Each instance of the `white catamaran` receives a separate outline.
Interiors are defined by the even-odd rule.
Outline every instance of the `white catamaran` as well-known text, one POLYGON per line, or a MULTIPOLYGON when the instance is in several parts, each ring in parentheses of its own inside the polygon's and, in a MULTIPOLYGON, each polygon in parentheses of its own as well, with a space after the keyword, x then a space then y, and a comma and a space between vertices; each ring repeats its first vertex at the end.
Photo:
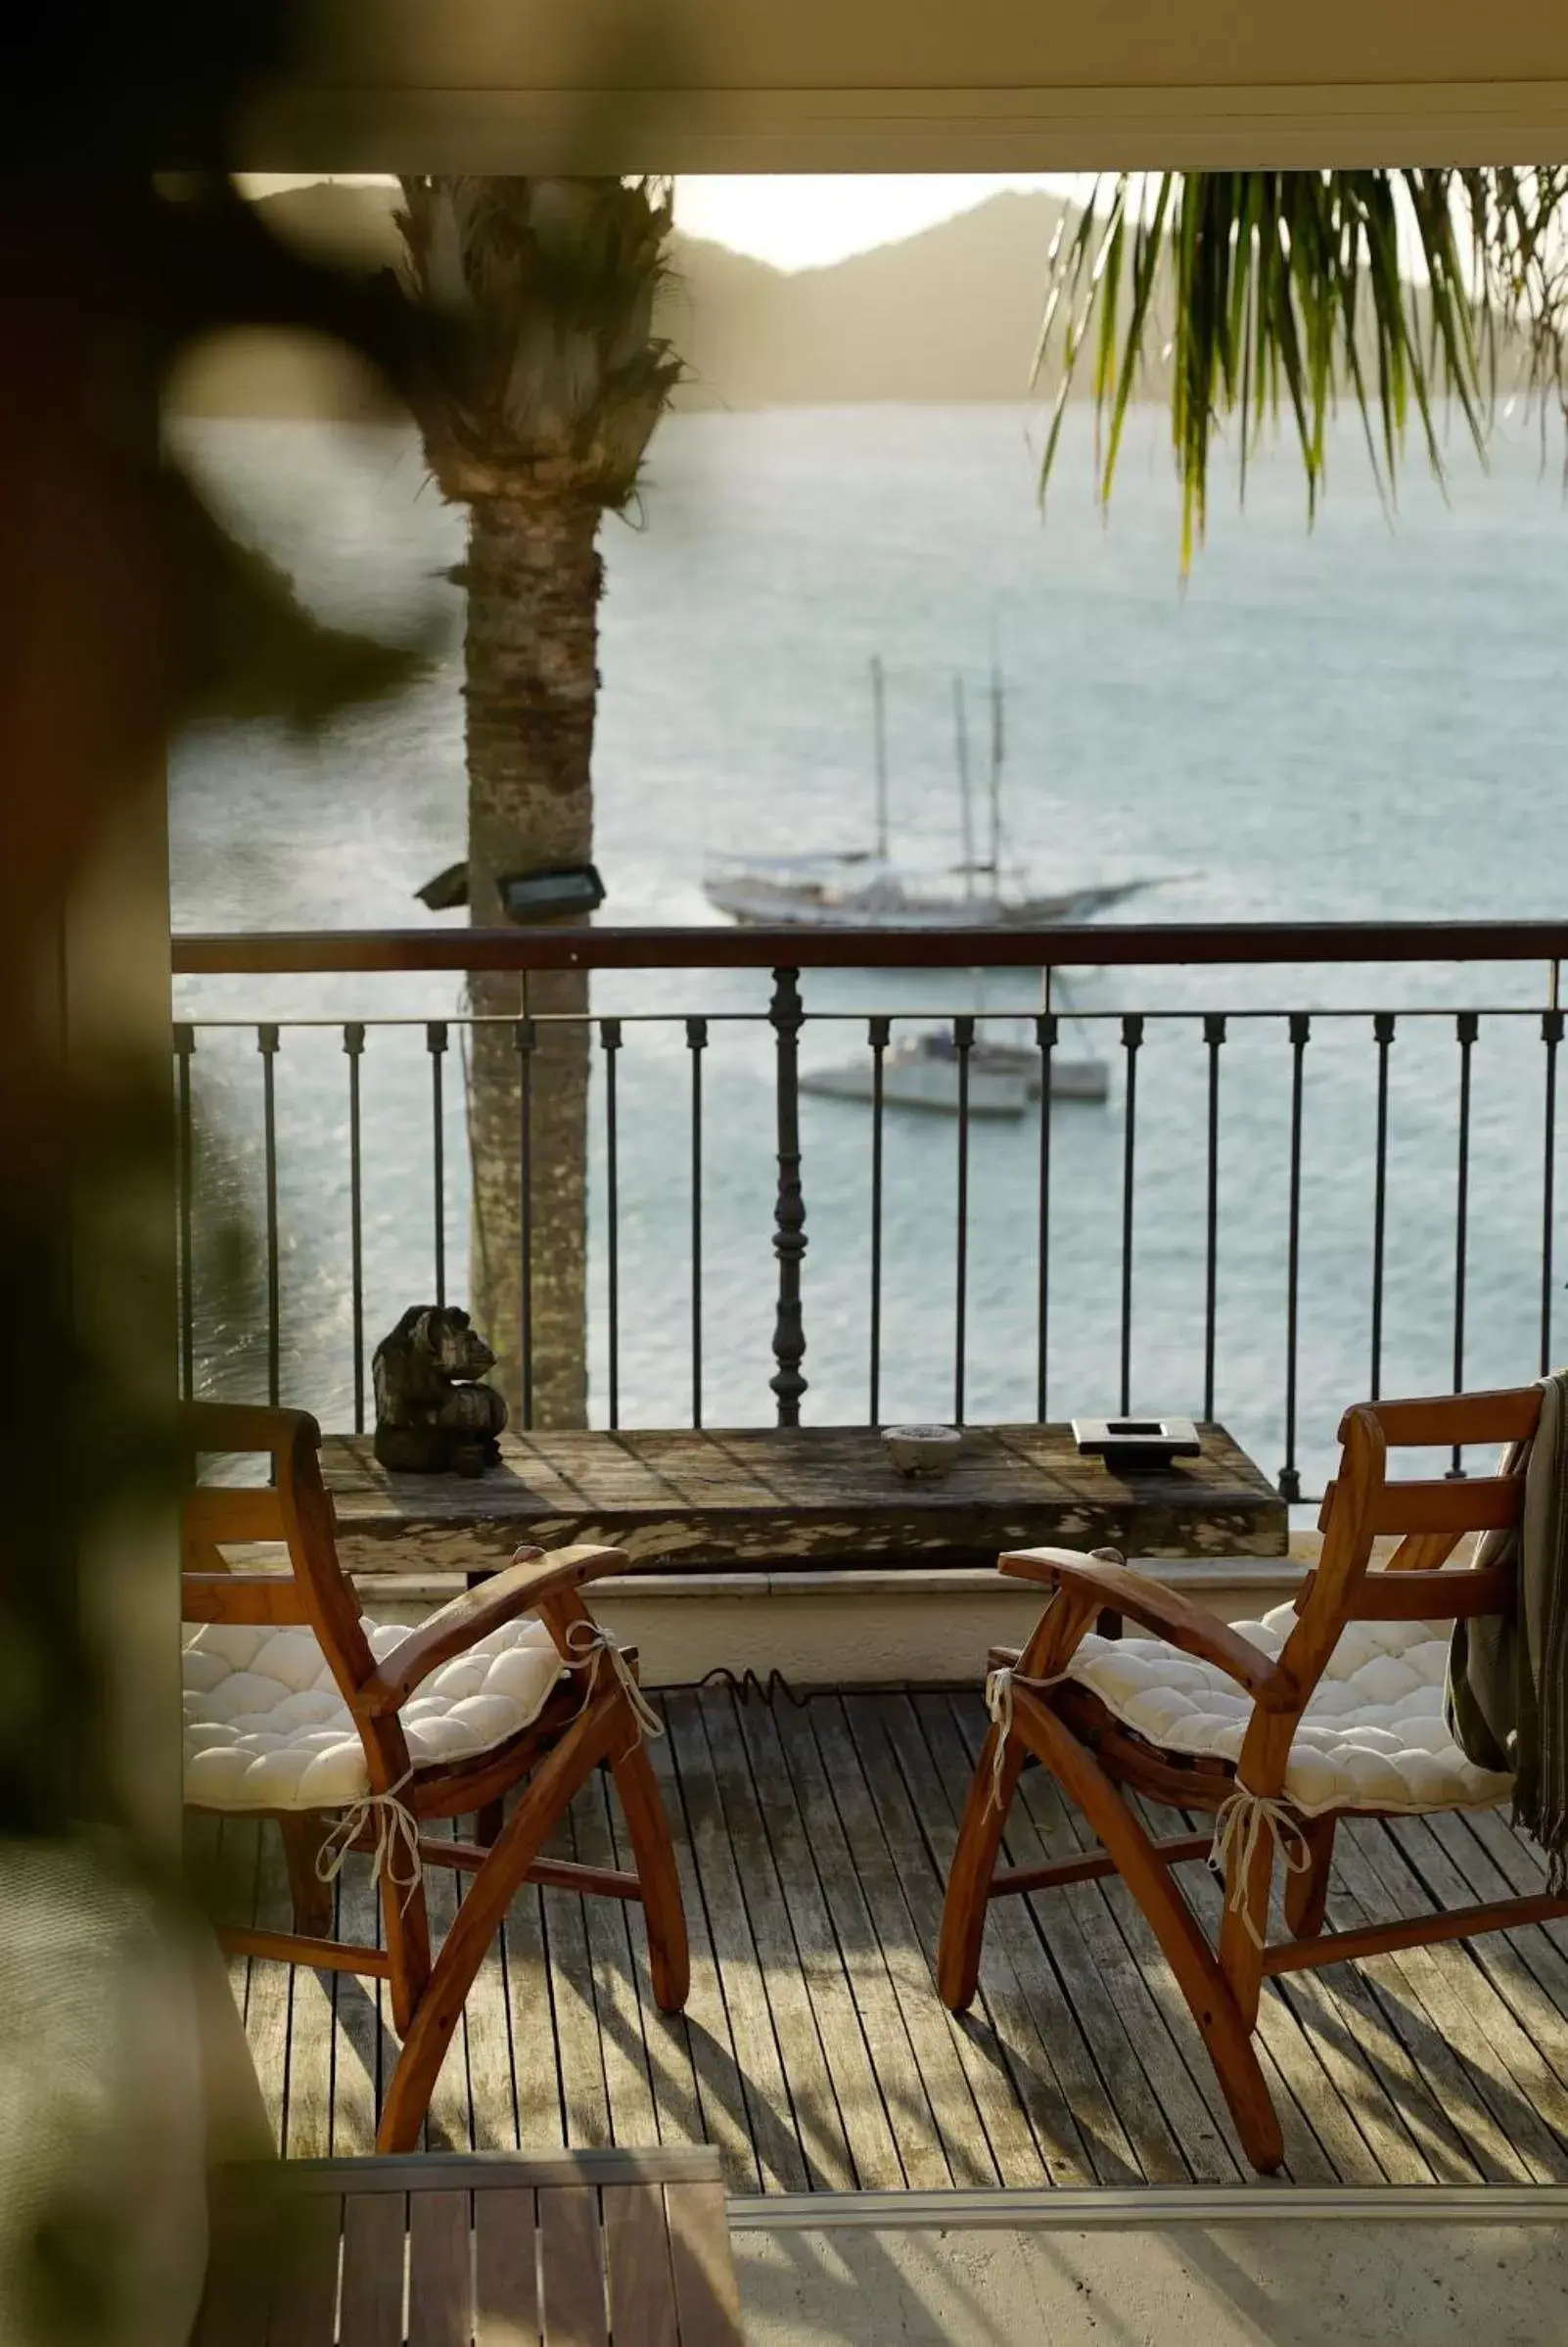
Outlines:
POLYGON ((1025 929, 1084 922, 1161 881, 1151 878, 1109 884, 1087 884, 1051 894, 1034 892, 1022 871, 1004 867, 1000 802, 1004 745, 1004 691, 999 671, 992 671, 989 777, 990 851, 983 862, 976 855, 968 734, 963 680, 953 679, 954 729, 963 836, 963 860, 947 872, 922 874, 890 858, 884 671, 880 658, 871 663, 876 792, 876 847, 871 851, 748 858, 708 876, 704 892, 713 907, 745 926, 818 928, 1025 929))

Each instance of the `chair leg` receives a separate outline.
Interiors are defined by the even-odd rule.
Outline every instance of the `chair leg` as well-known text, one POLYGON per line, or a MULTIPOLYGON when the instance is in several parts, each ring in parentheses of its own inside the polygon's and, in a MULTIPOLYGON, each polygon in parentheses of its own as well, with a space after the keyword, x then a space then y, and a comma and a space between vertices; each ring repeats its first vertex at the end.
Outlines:
POLYGON ((1263 1982, 1263 1947, 1268 1935, 1276 1842, 1271 1825, 1259 1833, 1245 1877, 1238 1882, 1234 1857, 1226 1866, 1218 1952, 1219 1964, 1247 2030, 1256 2029, 1263 1982))
POLYGON ((580 1786, 627 1727, 621 1700, 609 1695, 590 1703, 532 1773, 489 1855, 474 1875, 443 1941, 425 1989, 403 2030, 403 2048, 387 2092, 377 2135, 377 2151, 386 2154, 413 2150, 444 2056, 483 1956, 522 1880, 580 1786))
POLYGON ((321 1880, 316 1863, 334 1820, 319 1811, 299 1811, 281 1816, 279 1821, 293 1911, 293 1927, 297 1933, 313 1938, 330 1938, 333 1928, 334 1904, 332 1885, 321 1880))
POLYGON ((940 1935, 937 1969, 938 1994, 951 2012, 966 2011, 977 1993, 982 1947, 989 1907, 989 1896, 1006 1821, 1025 1760, 1025 1748, 1016 1736, 1009 1738, 998 1784, 993 1773, 1001 1728, 993 1724, 985 1739, 972 1779, 948 1875, 940 1935))
POLYGON ((1287 1875, 1282 1897, 1286 1926, 1296 1939, 1314 1937, 1323 1927, 1329 1886, 1336 1819, 1332 1814, 1321 1818, 1301 1820, 1301 1829, 1311 1860, 1306 1871, 1287 1875))
POLYGON ((428 1903, 422 1878, 410 1888, 385 1875, 380 1885, 384 1939, 392 1963, 390 1983, 392 2026, 406 2040, 432 1977, 432 1950, 428 1903))
POLYGON ((499 1835, 504 1821, 504 1802, 498 1799, 486 1804, 475 1814, 475 1839, 482 1847, 492 1848, 499 1835))
MULTIPOLYGON (((653 1990, 660 2008, 669 2014, 682 2010, 688 1996, 690 1976, 687 1930, 669 1818, 647 1749, 639 1737, 626 1751, 611 1759, 611 1771, 631 1842, 646 1922, 653 1990)), ((627 1734, 637 1726, 623 1703, 622 1716, 627 1734)))
POLYGON ((1248 2160, 1263 2174, 1278 2169, 1284 2156, 1282 2136, 1253 2042, 1254 2018, 1245 2017, 1223 1966, 1205 1938, 1167 1865, 1109 1777, 1047 1704, 1020 1690, 1015 1693, 1015 1727, 1081 1809, 1137 1902, 1173 1970, 1206 2045, 1248 2160))

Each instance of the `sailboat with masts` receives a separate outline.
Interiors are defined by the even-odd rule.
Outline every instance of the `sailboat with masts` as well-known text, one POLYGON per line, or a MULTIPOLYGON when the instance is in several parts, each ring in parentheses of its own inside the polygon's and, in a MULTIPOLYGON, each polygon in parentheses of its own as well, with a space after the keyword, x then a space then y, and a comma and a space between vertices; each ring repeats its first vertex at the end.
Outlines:
POLYGON ((1160 881, 1143 879, 1041 893, 1031 886, 1024 871, 1005 865, 1000 796, 1005 750, 1005 690, 999 668, 992 665, 990 687, 989 833, 987 857, 977 858, 968 720, 963 677, 953 676, 954 738, 962 833, 962 861, 945 871, 924 873, 893 860, 890 849, 885 670, 879 657, 871 661, 875 789, 875 850, 744 859, 711 874, 704 884, 708 901, 743 926, 1010 930, 1070 924, 1088 920, 1160 881))

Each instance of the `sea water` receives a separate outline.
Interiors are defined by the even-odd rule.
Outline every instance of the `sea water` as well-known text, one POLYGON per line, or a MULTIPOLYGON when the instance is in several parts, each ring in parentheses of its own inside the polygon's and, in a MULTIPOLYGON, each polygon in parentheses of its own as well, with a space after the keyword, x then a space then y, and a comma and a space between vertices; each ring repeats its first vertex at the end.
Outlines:
MULTIPOLYGON (((1120 917, 1200 921, 1558 916, 1568 856, 1563 737, 1568 523, 1556 469, 1531 426, 1504 423, 1486 472, 1453 430, 1446 494, 1413 453, 1395 514, 1383 506, 1355 429, 1338 432, 1315 528, 1288 448, 1253 464, 1243 511, 1222 459, 1206 548, 1179 581, 1176 495, 1160 413, 1133 416, 1108 521, 1094 506, 1090 420, 1072 415, 1043 519, 1036 495, 1040 418, 1030 410, 916 406, 676 417, 661 428, 634 510, 608 523, 594 789, 608 922, 713 920, 700 886, 712 858, 870 847, 874 822, 868 662, 885 662, 894 849, 932 866, 959 855, 951 677, 965 677, 976 775, 986 771, 991 667, 1005 675, 1007 849, 1040 889, 1152 875, 1165 883, 1120 917)), ((1459 1051, 1453 1013, 1545 1002, 1541 967, 1105 971, 1069 980, 1070 1043, 1114 1059, 1110 1103, 1059 1106, 1052 1121, 1048 1412, 1114 1410, 1121 1397, 1126 1075, 1117 1012, 1321 1008, 1302 1062, 1298 1446, 1309 1489, 1324 1470, 1339 1410, 1369 1387, 1377 1007, 1442 1008, 1442 1018, 1402 1021, 1391 1054, 1383 1391, 1447 1389, 1453 1373, 1459 1051)), ((464 850, 460 594, 441 575, 461 555, 463 523, 431 486, 412 433, 286 421, 187 425, 180 436, 216 497, 335 620, 437 628, 434 658, 410 691, 300 739, 274 725, 207 726, 181 743, 171 777, 174 917, 179 929, 430 926, 412 892, 464 850)), ((629 1427, 691 1419, 690 1064, 683 1028, 637 1015, 761 1011, 767 976, 696 972, 600 977, 593 1010, 628 1016, 619 1062, 619 1418, 629 1427)), ((1234 1016, 1222 1050, 1215 1405, 1270 1473, 1284 1460, 1292 1052, 1282 1022, 1234 1016)), ((1192 1017, 1150 1020, 1137 1060, 1130 1364, 1135 1409, 1194 1412, 1203 1403, 1208 1055, 1192 1017)), ((773 1043, 766 1025, 715 1018, 704 1060, 703 1402, 711 1424, 772 1416, 773 1043)), ((340 1027, 285 1028, 277 1062, 281 1387, 333 1425, 352 1420, 347 1076, 340 1027)), ((1535 1018, 1483 1018, 1473 1056, 1464 1372, 1471 1385, 1534 1375, 1541 1346, 1545 1053, 1535 1018)), ((879 1416, 944 1418, 954 1411, 957 1131, 950 1119, 888 1112, 879 1416)), ((870 1112, 861 1102, 803 1099, 807 1421, 863 1422, 869 1413, 870 1112)), ((219 1275, 218 1223, 260 1225, 261 1065, 253 1025, 198 1033, 197 1118, 218 1144, 202 1162, 195 1306, 199 1381, 230 1394, 265 1392, 264 1285, 257 1254, 240 1280, 219 1275)), ((1037 1408, 1038 1112, 970 1137, 964 1409, 971 1418, 1028 1418, 1037 1408)), ((429 1061, 422 1029, 371 1028, 363 1066, 365 1332, 370 1344, 435 1281, 429 1061)), ((455 1015, 457 978, 181 980, 179 1016, 245 1021, 455 1015)), ((806 974, 805 1064, 864 1049, 864 1027, 826 1012, 1037 1010, 1030 976, 806 974)), ((596 1073, 591 1162, 592 1416, 608 1414, 603 1084, 596 1073)), ((447 1289, 465 1293, 467 1240, 461 1073, 455 1032, 445 1089, 447 1289)))

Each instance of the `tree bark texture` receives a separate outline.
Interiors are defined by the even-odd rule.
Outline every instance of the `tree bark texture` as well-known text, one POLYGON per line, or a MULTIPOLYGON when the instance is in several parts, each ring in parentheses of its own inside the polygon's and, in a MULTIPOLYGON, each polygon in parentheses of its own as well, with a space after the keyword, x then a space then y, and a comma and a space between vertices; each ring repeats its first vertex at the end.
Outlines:
MULTIPOLYGON (((587 975, 562 972, 530 975, 476 973, 470 980, 473 1009, 499 1022, 475 1028, 470 1080, 470 1126, 473 1166, 471 1313, 497 1357, 496 1380, 506 1395, 514 1426, 564 1427, 586 1424, 586 1245, 589 1040, 587 975), (523 1391, 524 1238, 520 1059, 513 1021, 524 1011, 537 1022, 530 1086, 530 1258, 531 1405, 523 1391)), ((471 921, 478 926, 505 925, 497 885, 501 876, 590 859, 592 850, 591 758, 596 691, 597 610, 603 572, 595 546, 599 510, 585 499, 539 494, 480 497, 471 505, 467 572, 466 698, 471 921)))

